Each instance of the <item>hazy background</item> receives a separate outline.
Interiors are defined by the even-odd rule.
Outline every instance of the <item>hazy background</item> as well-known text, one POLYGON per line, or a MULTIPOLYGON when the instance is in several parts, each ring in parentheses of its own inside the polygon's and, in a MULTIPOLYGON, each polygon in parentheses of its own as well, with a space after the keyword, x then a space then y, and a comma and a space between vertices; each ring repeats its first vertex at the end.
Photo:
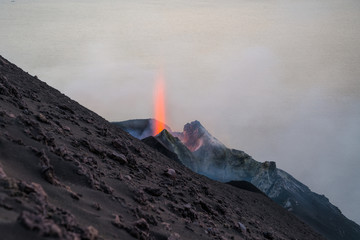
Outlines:
POLYGON ((240 0, 164 1, 66 0, 15 0, 15 2, 0 0, 0 54, 32 74, 111 121, 152 117, 152 91, 157 73, 162 68, 166 77, 168 123, 175 130, 181 130, 184 123, 197 119, 215 136, 228 146, 246 151, 258 161, 276 161, 278 167, 287 171, 318 193, 324 194, 351 219, 360 223, 360 158, 360 0, 240 0))

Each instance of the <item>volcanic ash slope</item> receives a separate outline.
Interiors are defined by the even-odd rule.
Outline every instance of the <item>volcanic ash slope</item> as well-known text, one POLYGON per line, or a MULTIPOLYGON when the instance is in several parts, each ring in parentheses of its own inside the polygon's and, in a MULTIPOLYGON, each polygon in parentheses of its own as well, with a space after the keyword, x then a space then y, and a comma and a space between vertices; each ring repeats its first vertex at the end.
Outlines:
POLYGON ((166 239, 323 239, 305 224, 272 201, 260 194, 238 189, 196 174, 179 163, 168 158, 147 146, 44 83, 26 73, 0 56, 0 227, 1 239, 166 239))

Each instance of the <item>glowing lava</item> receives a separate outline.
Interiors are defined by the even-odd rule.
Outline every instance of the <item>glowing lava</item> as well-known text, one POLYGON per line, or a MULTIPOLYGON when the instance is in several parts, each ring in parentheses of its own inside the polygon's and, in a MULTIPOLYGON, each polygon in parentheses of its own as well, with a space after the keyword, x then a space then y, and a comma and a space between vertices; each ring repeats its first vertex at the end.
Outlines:
POLYGON ((153 127, 153 136, 154 136, 161 132, 165 127, 165 88, 164 77, 162 73, 159 73, 156 79, 156 82, 154 94, 154 117, 155 119, 153 127))

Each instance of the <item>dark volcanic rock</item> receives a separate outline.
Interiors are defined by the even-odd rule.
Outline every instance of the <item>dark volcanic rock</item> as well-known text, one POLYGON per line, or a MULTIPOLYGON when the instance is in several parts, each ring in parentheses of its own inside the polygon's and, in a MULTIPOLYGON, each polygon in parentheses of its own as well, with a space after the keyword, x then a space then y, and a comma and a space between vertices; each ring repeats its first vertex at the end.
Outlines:
MULTIPOLYGON (((156 140, 162 144, 162 146, 165 146, 167 150, 171 152, 176 154, 176 158, 175 156, 174 159, 179 160, 180 158, 180 162, 191 169, 196 171, 198 169, 197 162, 193 155, 187 147, 183 144, 179 138, 175 137, 171 134, 165 129, 153 138, 157 139, 156 140)), ((149 144, 147 145, 151 146, 156 149, 156 146, 149 144)))
POLYGON ((179 158, 178 157, 175 153, 171 151, 158 140, 154 137, 153 136, 149 136, 149 137, 142 139, 142 143, 143 142, 149 146, 155 149, 159 152, 163 154, 167 157, 176 161, 180 162, 179 158))
POLYGON ((228 184, 238 188, 253 192, 262 194, 266 196, 262 191, 252 184, 246 181, 231 181, 226 183, 228 184))
MULTIPOLYGON (((183 165, 164 156, 64 95, 0 57, 0 225, 1 239, 169 239, 264 239, 264 233, 270 233, 274 239, 323 239, 317 233, 284 209, 260 194, 247 191, 214 181, 193 172, 183 165), (239 221, 245 226, 246 230, 241 230, 239 221)), ((178 143, 179 139, 170 137, 165 133, 164 138, 178 143)))

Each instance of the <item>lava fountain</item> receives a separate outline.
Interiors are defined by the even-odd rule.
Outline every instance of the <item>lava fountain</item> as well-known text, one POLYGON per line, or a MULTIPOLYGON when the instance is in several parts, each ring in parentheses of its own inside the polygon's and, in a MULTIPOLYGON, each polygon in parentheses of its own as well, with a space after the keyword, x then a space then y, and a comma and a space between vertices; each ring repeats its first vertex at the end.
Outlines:
POLYGON ((155 119, 153 125, 153 136, 157 135, 159 133, 164 129, 165 129, 165 122, 166 118, 165 113, 165 82, 164 77, 162 72, 160 73, 159 73, 156 79, 156 82, 154 92, 154 117, 155 119))

